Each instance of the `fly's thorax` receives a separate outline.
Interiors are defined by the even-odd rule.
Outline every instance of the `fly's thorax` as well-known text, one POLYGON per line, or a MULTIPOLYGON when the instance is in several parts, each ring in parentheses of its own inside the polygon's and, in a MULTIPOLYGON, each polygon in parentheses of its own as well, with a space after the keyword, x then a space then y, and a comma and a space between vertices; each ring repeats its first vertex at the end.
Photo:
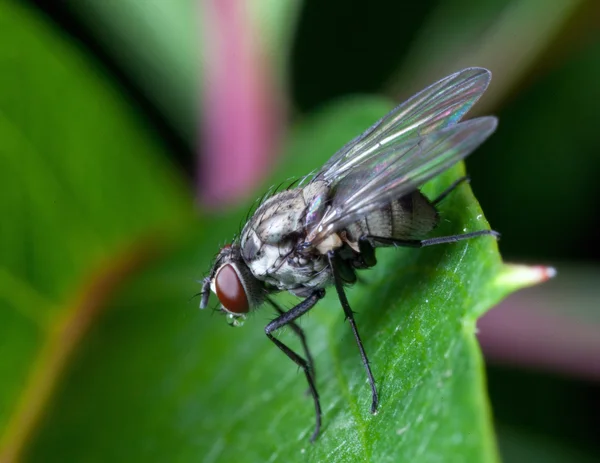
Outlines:
POLYGON ((329 189, 325 182, 319 181, 310 183, 305 186, 281 192, 273 196, 260 205, 246 225, 243 230, 241 244, 243 257, 247 260, 251 259, 256 251, 248 241, 249 236, 256 235, 263 244, 278 244, 289 238, 304 234, 307 222, 319 219, 324 209, 329 189))
POLYGON ((324 182, 312 182, 305 186, 279 193, 270 198, 259 207, 243 229, 240 242, 242 258, 255 277, 282 290, 289 290, 307 285, 322 284, 315 282, 323 277, 315 274, 323 271, 326 265, 319 256, 306 258, 296 252, 299 245, 305 240, 307 219, 318 220, 326 204, 327 186, 324 182))
POLYGON ((239 246, 231 245, 223 248, 217 257, 210 276, 210 288, 217 296, 221 304, 223 311, 228 313, 233 322, 242 318, 249 312, 259 306, 264 300, 264 288, 262 284, 252 273, 242 258, 239 246))
POLYGON ((439 219, 438 211, 420 191, 415 192, 393 200, 379 209, 372 212, 360 220, 347 227, 347 231, 349 240, 356 243, 362 236, 375 236, 399 239, 422 239, 437 226, 439 219))
POLYGON ((317 220, 322 212, 329 187, 323 182, 312 182, 305 186, 281 192, 266 200, 255 212, 242 231, 240 243, 242 257, 247 264, 257 271, 256 275, 260 278, 274 266, 278 266, 282 258, 289 255, 304 239, 306 235, 306 221, 308 217, 317 220))
POLYGON ((305 208, 301 190, 288 190, 274 196, 262 204, 253 215, 242 231, 240 242, 242 257, 255 276, 262 280, 276 267, 281 264, 281 259, 292 251, 302 232, 301 216, 305 208))

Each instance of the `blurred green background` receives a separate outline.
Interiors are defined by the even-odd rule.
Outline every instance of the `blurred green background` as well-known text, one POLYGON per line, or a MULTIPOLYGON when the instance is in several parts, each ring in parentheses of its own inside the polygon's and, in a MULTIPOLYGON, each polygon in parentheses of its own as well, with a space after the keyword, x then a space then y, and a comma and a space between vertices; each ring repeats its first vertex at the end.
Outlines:
MULTIPOLYGON (((219 327, 203 336, 221 337, 223 320, 194 312, 198 300, 177 301, 186 311, 173 313, 173 293, 191 299, 210 258, 266 186, 283 178, 272 172, 304 174, 315 167, 316 152, 303 159, 282 159, 280 154, 295 129, 335 103, 360 105, 360 98, 373 94, 399 102, 438 78, 467 66, 485 66, 493 72, 492 86, 473 113, 493 113, 500 118, 499 130, 467 163, 472 187, 492 227, 502 233, 500 248, 505 261, 556 265, 559 275, 554 281, 511 297, 482 320, 480 327, 491 404, 501 456, 505 462, 597 461, 600 456, 600 315, 599 271, 600 147, 600 8, 597 2, 580 0, 450 0, 349 2, 345 1, 91 0, 45 2, 0 0, 0 178, 2 182, 0 251, 0 431, 17 414, 24 421, 10 429, 28 429, 37 406, 19 399, 34 396, 47 405, 33 449, 26 448, 31 436, 0 432, 5 458, 11 442, 24 441, 26 459, 43 462, 49 454, 78 456, 57 448, 63 430, 53 427, 52 416, 75 424, 81 417, 76 403, 94 398, 77 396, 79 390, 114 396, 113 408, 159 402, 172 404, 143 423, 117 413, 92 436, 105 457, 152 455, 158 461, 219 461, 218 455, 197 455, 201 443, 187 441, 176 428, 172 455, 152 440, 120 443, 129 453, 111 453, 121 426, 150 435, 175 412, 182 428, 203 410, 179 409, 173 396, 190 397, 197 393, 191 382, 177 383, 152 368, 155 356, 183 356, 172 378, 192 377, 195 357, 186 350, 206 320, 219 327), (240 155, 247 148, 254 168, 238 174, 251 180, 229 197, 204 178, 221 179, 233 166, 219 164, 219 156, 240 155), (140 401, 120 392, 119 377, 131 372, 123 364, 107 379, 102 368, 94 378, 94 364, 124 354, 135 361, 140 401), (167 343, 152 342, 163 326, 182 332, 167 343), (51 398, 64 379, 51 376, 64 367, 69 379, 58 401, 51 398), (146 302, 163 310, 144 325, 146 302), (224 97, 242 101, 241 108, 219 109, 224 97), (241 140, 222 145, 214 134, 241 140), (109 305, 112 316, 95 323, 109 305)), ((256 358, 246 351, 237 359, 257 375, 256 358)), ((346 126, 364 127, 383 105, 346 126)), ((68 430, 73 441, 90 439, 75 427, 68 430)), ((282 440, 298 433, 282 430, 282 440)), ((226 381, 210 377, 208 368, 204 381, 226 381)))

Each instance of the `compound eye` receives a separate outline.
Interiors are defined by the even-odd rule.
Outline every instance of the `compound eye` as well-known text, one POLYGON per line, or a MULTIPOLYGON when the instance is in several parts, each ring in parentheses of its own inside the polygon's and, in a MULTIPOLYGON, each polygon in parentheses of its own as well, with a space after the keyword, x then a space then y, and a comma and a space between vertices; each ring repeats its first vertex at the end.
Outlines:
POLYGON ((234 267, 230 264, 224 264, 218 272, 215 278, 215 287, 217 296, 226 310, 232 313, 240 314, 249 312, 249 303, 244 288, 234 267))

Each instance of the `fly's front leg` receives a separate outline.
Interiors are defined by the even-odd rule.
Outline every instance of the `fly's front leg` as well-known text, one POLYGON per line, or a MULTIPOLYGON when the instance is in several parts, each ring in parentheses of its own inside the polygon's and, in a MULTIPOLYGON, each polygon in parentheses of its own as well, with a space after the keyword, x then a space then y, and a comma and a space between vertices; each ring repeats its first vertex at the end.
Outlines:
POLYGON ((208 304, 208 302, 210 294, 210 284, 211 280, 208 277, 203 279, 201 292, 200 293, 201 298, 200 303, 200 309, 205 309, 208 304))
MULTIPOLYGON (((301 327, 293 321, 288 323, 290 327, 299 338, 306 356, 307 361, 309 370, 313 380, 313 382, 316 382, 316 377, 315 364, 312 356, 308 347, 305 334, 301 327)), ((272 299, 267 297, 267 302, 272 305, 277 312, 281 315, 287 313, 272 299)))
POLYGON ((321 410, 319 397, 310 367, 308 362, 276 338, 274 337, 272 333, 282 327, 290 324, 313 308, 318 301, 325 296, 325 290, 319 288, 303 301, 268 324, 265 328, 265 332, 267 336, 272 342, 304 371, 315 406, 316 418, 316 422, 315 429, 310 439, 313 443, 319 433, 321 424, 321 410))
POLYGON ((336 266, 335 261, 336 261, 334 251, 330 251, 326 254, 331 268, 337 293, 343 308, 346 318, 349 322, 359 350, 363 364, 367 374, 372 393, 372 398, 371 413, 375 413, 378 405, 378 396, 373 375, 370 366, 369 361, 363 346, 354 318, 353 312, 349 304, 343 288, 343 283, 336 266))

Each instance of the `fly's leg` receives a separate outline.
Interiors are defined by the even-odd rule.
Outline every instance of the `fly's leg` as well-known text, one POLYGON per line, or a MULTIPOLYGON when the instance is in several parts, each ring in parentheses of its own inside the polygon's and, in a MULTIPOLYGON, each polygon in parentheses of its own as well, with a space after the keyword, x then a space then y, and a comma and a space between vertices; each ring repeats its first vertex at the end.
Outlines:
POLYGON ((364 263, 367 267, 371 267, 375 266, 377 262, 375 252, 375 248, 366 240, 359 240, 358 244, 359 248, 359 253, 364 263))
POLYGON ((309 363, 280 341, 274 337, 272 333, 282 327, 290 324, 313 308, 318 301, 325 296, 325 290, 318 289, 300 303, 271 322, 265 328, 265 332, 268 338, 295 363, 304 371, 315 406, 316 418, 316 422, 315 429, 309 441, 314 442, 319 433, 321 425, 321 410, 318 392, 310 369, 309 363))
MULTIPOLYGON (((359 253, 353 262, 353 266, 357 269, 364 269, 369 268, 375 266, 377 262, 375 254, 375 248, 366 240, 358 240, 359 253)), ((364 278, 359 274, 355 271, 355 281, 361 284, 365 284, 369 281, 364 278)))
POLYGON ((329 251, 327 254, 328 261, 334 278, 335 287, 346 317, 349 322, 359 350, 364 367, 367 373, 368 378, 372 393, 372 398, 371 413, 375 413, 378 405, 378 396, 373 375, 370 366, 369 361, 363 346, 354 318, 353 312, 349 304, 343 288, 343 283, 335 263, 336 261, 334 251, 329 251))
POLYGON ((481 230, 473 232, 455 235, 445 236, 421 240, 408 240, 368 235, 361 238, 361 240, 370 240, 382 243, 383 244, 393 245, 407 247, 413 247, 418 248, 447 243, 452 243, 481 236, 492 236, 498 239, 501 234, 493 230, 481 230))
POLYGON ((463 183, 470 183, 470 177, 468 176, 463 176, 454 182, 436 198, 435 199, 431 201, 431 204, 435 206, 441 202, 444 199, 455 189, 460 185, 463 183))
MULTIPOLYGON (((288 323, 288 325, 300 339, 306 358, 308 365, 309 370, 313 380, 313 382, 316 382, 315 364, 312 356, 308 347, 305 334, 301 327, 293 321, 288 323)), ((271 304, 276 311, 281 315, 286 313, 275 301, 270 298, 267 298, 267 302, 271 304)), ((310 393, 310 390, 306 392, 310 393)))

